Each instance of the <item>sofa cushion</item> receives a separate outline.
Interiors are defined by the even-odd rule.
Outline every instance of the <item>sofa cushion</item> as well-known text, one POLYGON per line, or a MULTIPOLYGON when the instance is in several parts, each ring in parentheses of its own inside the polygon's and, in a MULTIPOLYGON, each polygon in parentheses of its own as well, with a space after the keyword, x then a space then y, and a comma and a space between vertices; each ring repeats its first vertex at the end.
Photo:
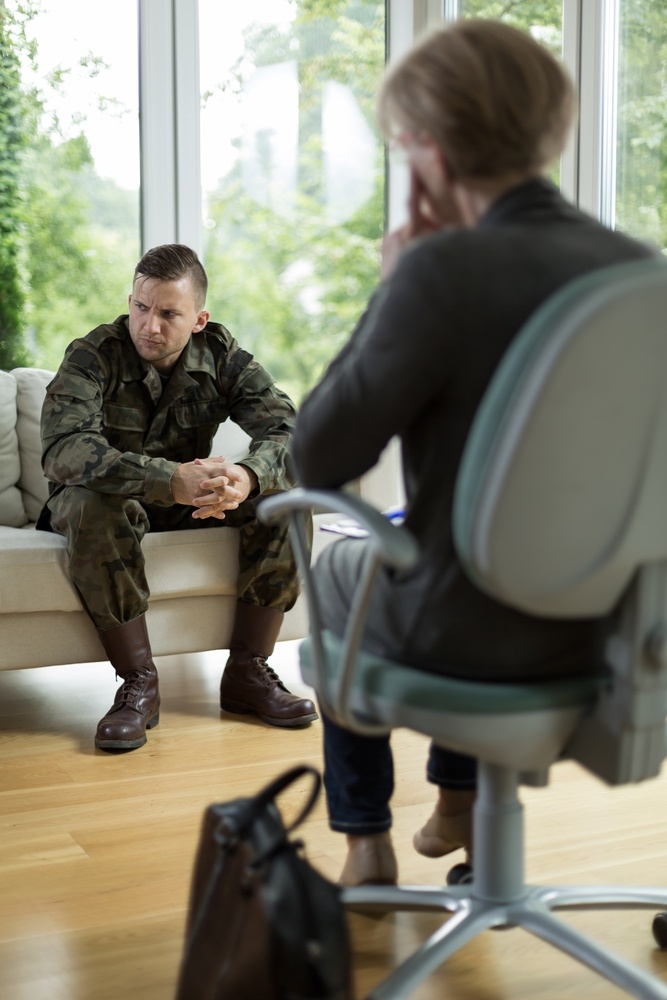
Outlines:
POLYGON ((227 420, 219 426, 213 440, 210 454, 214 457, 224 456, 229 463, 239 463, 248 455, 251 438, 243 429, 231 420, 227 420))
POLYGON ((26 524, 29 519, 18 485, 20 474, 20 466, 17 431, 17 384, 12 374, 0 370, 0 524, 16 527, 26 524))
MULTIPOLYGON (((201 595, 236 595, 238 573, 238 529, 221 526, 211 528, 188 529, 180 531, 147 533, 141 545, 146 557, 146 571, 151 590, 151 601, 201 595)), ((81 603, 69 577, 65 537, 58 534, 36 530, 31 526, 20 529, 0 526, 0 607, 3 613, 38 612, 68 612, 81 610, 81 603)))
POLYGON ((30 521, 35 522, 48 496, 48 483, 42 472, 41 465, 41 445, 40 426, 41 412, 47 386, 54 377, 54 372, 35 368, 15 368, 11 374, 16 378, 17 390, 17 428, 21 470, 19 485, 23 495, 23 501, 30 521))

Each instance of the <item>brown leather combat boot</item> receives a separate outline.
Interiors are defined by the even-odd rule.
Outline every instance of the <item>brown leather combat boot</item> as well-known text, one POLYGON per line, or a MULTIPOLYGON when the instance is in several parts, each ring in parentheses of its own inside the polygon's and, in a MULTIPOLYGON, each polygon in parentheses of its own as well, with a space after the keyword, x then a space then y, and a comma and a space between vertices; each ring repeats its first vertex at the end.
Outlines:
POLYGON ((306 725, 319 718, 312 700, 299 698, 288 691, 275 671, 265 662, 274 650, 284 615, 274 608, 252 605, 238 601, 236 607, 236 614, 230 646, 230 655, 224 670, 220 688, 220 705, 222 710, 239 714, 255 713, 267 724, 282 727, 298 727, 306 725))
POLYGON ((146 730, 155 727, 159 721, 160 700, 157 671, 152 659, 152 654, 144 616, 113 628, 97 632, 112 665, 123 680, 111 708, 98 724, 94 746, 104 750, 129 750, 138 748, 146 744, 146 730))

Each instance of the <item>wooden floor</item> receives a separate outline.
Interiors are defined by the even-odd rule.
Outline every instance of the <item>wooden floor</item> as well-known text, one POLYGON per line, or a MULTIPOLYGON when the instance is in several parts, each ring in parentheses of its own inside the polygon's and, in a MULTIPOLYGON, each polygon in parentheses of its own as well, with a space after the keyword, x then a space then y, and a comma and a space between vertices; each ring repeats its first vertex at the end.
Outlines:
MULTIPOLYGON (((165 658, 159 662, 163 697, 162 721, 144 748, 126 755, 109 755, 93 749, 93 727, 112 699, 115 681, 107 663, 0 673, 0 1000, 173 1000, 192 864, 202 812, 209 803, 255 792, 271 777, 297 762, 321 765, 320 725, 301 731, 282 731, 230 716, 220 719, 216 698, 222 653, 165 658)), ((667 775, 634 788, 608 789, 572 764, 555 767, 550 788, 523 792, 527 813, 528 875, 532 881, 667 885, 667 775)), ((519 930, 488 931, 461 951, 412 995, 418 1000, 566 1000, 609 1000, 626 995, 570 959, 519 930)), ((430 813, 435 793, 424 779, 425 741, 411 733, 394 734, 397 775, 394 836, 404 882, 441 882, 450 864, 419 857, 411 847, 412 832, 430 813)), ((440 922, 434 914, 403 913, 376 917, 351 915, 357 997, 361 997, 440 922)), ((563 917, 667 981, 667 954, 656 950, 651 933, 652 911, 571 913, 563 917)), ((323 801, 300 830, 312 861, 326 876, 336 879, 346 850, 343 838, 328 831, 323 801)), ((284 643, 272 661, 293 690, 304 691, 296 669, 296 643, 284 643)), ((301 788, 286 795, 286 811, 296 806, 304 792, 301 788)))

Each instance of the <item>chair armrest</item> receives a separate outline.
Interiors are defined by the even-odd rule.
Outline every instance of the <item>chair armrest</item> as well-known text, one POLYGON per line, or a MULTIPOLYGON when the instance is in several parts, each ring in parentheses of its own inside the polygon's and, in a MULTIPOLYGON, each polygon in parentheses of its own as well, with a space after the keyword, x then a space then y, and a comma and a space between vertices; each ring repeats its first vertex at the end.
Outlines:
POLYGON ((419 558, 419 545, 406 529, 392 524, 376 509, 357 497, 339 491, 297 488, 267 498, 258 505, 258 517, 265 523, 275 523, 289 517, 291 535, 296 559, 303 581, 308 606, 316 689, 323 711, 336 722, 357 732, 373 735, 385 729, 361 721, 349 708, 349 692, 353 682, 356 659, 360 647, 375 579, 382 565, 403 569, 412 567, 419 558), (373 555, 356 587, 350 606, 351 610, 344 637, 341 668, 335 672, 337 679, 335 689, 330 691, 325 668, 325 653, 322 637, 322 623, 310 566, 310 553, 305 530, 305 516, 307 512, 320 513, 340 513, 355 519, 368 533, 368 541, 373 555))
POLYGON ((369 532, 369 539, 381 562, 396 568, 408 568, 415 564, 419 555, 417 543, 407 531, 397 531, 395 526, 373 506, 353 495, 335 490, 321 490, 296 488, 290 491, 274 495, 263 500, 259 508, 259 518, 265 523, 276 523, 292 512, 298 510, 316 513, 342 513, 354 519, 369 532))

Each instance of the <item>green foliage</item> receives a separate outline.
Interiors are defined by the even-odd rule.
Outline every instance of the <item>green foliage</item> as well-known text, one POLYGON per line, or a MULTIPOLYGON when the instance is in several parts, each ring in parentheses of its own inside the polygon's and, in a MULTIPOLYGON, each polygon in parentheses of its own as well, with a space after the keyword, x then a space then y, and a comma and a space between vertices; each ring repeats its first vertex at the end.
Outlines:
POLYGON ((26 236, 26 251, 31 289, 29 314, 35 364, 52 370, 60 363, 65 348, 74 338, 125 311, 132 273, 138 254, 136 223, 137 211, 132 206, 133 196, 100 179, 95 172, 85 138, 81 137, 56 145, 43 136, 36 136, 26 158, 24 175, 27 199, 30 206, 30 224, 26 236))
POLYGON ((225 94, 241 96, 249 68, 298 58, 299 114, 298 191, 293 217, 256 203, 244 187, 240 166, 225 177, 207 206, 207 215, 215 225, 206 238, 205 260, 210 279, 209 310, 270 370, 278 382, 297 402, 316 383, 327 363, 349 336, 378 280, 380 242, 384 225, 384 155, 381 139, 377 136, 374 190, 353 216, 336 225, 327 217, 322 140, 322 105, 324 84, 332 80, 350 89, 371 133, 375 131, 374 106, 376 90, 384 65, 384 3, 380 0, 299 0, 295 20, 288 33, 280 26, 253 27, 246 32, 244 54, 222 85, 225 94))
POLYGON ((9 28, 8 17, 0 3, 0 368, 6 369, 25 364, 28 359, 23 343, 23 315, 25 298, 21 272, 21 245, 22 211, 20 188, 21 153, 25 142, 25 135, 22 128, 19 94, 19 63, 9 28))
POLYGON ((618 227, 655 244, 663 250, 667 249, 667 89, 667 22, 663 0, 625 0, 621 7, 621 49, 618 109, 618 145, 616 219, 618 227))
POLYGON ((562 0, 463 0, 462 7, 464 16, 502 20, 528 32, 533 26, 554 28, 560 35, 562 22, 562 0))
MULTIPOLYGON (((5 322, 14 335, 14 345, 8 359, 0 352, 0 367, 28 363, 51 369, 58 367, 66 347, 74 338, 125 311, 132 271, 139 255, 137 196, 96 175, 83 120, 78 123, 78 134, 65 138, 61 121, 46 112, 45 94, 26 84, 20 73, 20 55, 28 65, 36 58, 36 49, 26 36, 25 27, 37 10, 33 0, 13 5, 14 15, 5 14, 11 29, 11 77, 1 76, 0 91, 0 326, 3 342, 5 322), (11 301, 3 286, 11 271, 5 264, 6 248, 2 227, 13 219, 13 259, 23 280, 12 316, 4 318, 11 301), (15 141, 10 119, 2 111, 11 106, 15 120, 20 122, 20 145, 15 141), (6 163, 12 166, 12 186, 5 185, 6 163), (13 141, 13 158, 6 153, 8 142, 13 141)), ((52 73, 47 86, 58 90, 72 70, 62 66, 52 73)), ((100 59, 86 54, 81 61, 91 78, 99 72, 100 59)), ((0 20, 0 47, 8 38, 0 20)))

